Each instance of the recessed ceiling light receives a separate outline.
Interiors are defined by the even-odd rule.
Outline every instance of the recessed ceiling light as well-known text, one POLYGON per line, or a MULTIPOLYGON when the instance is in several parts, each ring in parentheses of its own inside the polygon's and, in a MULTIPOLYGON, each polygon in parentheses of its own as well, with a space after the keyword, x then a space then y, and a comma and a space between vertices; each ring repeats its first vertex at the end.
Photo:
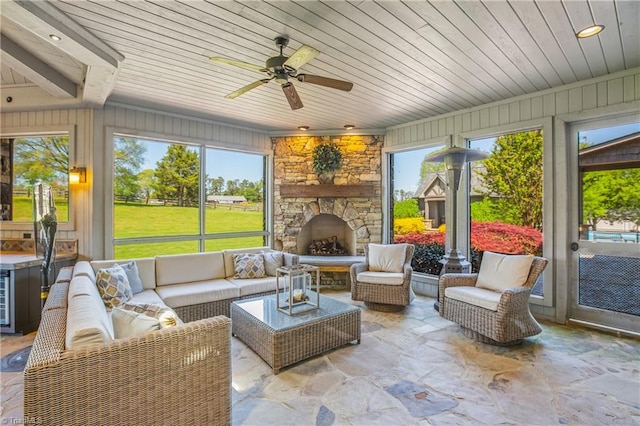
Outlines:
POLYGON ((308 126, 298 126, 298 129, 304 131, 310 130, 309 129, 310 127, 308 126))
POLYGON ((346 130, 350 130, 355 128, 355 125, 349 124, 343 126, 346 130))
POLYGON ((61 37, 55 34, 50 34, 49 37, 51 39, 54 41, 61 41, 62 39, 61 37))
POLYGON ((576 35, 579 38, 586 38, 594 36, 598 34, 603 31, 604 27, 604 25, 599 25, 595 24, 597 25, 592 25, 585 28, 577 32, 576 35))

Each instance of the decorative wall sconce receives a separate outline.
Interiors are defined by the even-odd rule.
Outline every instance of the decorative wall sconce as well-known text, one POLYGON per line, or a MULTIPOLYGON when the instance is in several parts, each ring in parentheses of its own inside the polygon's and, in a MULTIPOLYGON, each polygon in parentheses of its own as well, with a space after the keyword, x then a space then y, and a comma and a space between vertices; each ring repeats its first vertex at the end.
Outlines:
POLYGON ((79 167, 73 166, 69 171, 69 183, 73 185, 75 184, 86 183, 86 168, 84 167, 79 167))

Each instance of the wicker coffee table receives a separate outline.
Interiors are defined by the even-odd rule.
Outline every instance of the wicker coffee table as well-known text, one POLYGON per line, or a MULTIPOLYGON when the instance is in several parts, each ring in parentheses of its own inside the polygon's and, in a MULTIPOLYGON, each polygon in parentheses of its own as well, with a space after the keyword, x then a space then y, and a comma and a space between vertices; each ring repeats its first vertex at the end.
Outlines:
POLYGON ((277 310, 275 295, 239 300, 231 304, 232 333, 259 355, 273 370, 274 374, 278 374, 281 368, 309 358, 354 341, 360 344, 361 332, 361 317, 360 308, 320 295, 320 305, 318 309, 294 315, 288 315, 277 310))

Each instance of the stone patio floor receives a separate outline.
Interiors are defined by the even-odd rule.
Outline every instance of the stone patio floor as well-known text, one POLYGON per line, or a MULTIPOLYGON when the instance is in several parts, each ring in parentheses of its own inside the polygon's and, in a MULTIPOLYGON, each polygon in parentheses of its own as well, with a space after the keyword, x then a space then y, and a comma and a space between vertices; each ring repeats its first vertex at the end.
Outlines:
MULTIPOLYGON (((533 425, 569 424, 574 425, 640 425, 640 341, 581 328, 543 323, 543 334, 527 339, 521 346, 508 348, 488 346, 468 339, 461 335, 456 325, 441 318, 433 308, 433 299, 420 295, 403 313, 381 313, 366 309, 361 302, 352 302, 348 292, 322 291, 327 295, 362 308, 362 341, 360 345, 351 344, 284 369, 278 376, 254 353, 236 338, 232 338, 233 395, 232 420, 233 425, 467 425, 494 424, 533 425)), ((22 417, 22 373, 1 373, 1 395, 0 424, 13 424, 22 417)), ((34 334, 26 336, 1 336, 1 356, 32 344, 34 334)))

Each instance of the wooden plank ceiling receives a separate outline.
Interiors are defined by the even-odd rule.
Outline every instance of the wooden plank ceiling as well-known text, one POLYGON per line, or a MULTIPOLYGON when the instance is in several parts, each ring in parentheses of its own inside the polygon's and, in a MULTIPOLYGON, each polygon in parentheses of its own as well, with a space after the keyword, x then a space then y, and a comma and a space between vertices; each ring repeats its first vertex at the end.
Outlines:
MULTIPOLYGON (((378 129, 640 66, 640 2, 615 0, 519 1, 272 1, 208 1, 128 0, 114 1, 58 0, 50 3, 125 57, 109 100, 136 104, 269 131, 294 131, 298 125, 308 125, 313 130, 340 129, 346 124, 378 129), (305 43, 321 53, 301 68, 300 72, 354 82, 354 87, 349 93, 307 83, 293 82, 305 107, 292 112, 279 85, 274 82, 260 86, 233 100, 223 96, 265 76, 261 73, 210 61, 209 56, 222 56, 262 66, 267 58, 278 55, 273 38, 284 35, 291 39, 284 52, 288 56, 305 43), (595 22, 607 26, 599 36, 578 41, 574 32, 595 22)), ((2 67, 2 84, 21 83, 21 78, 2 67)))

